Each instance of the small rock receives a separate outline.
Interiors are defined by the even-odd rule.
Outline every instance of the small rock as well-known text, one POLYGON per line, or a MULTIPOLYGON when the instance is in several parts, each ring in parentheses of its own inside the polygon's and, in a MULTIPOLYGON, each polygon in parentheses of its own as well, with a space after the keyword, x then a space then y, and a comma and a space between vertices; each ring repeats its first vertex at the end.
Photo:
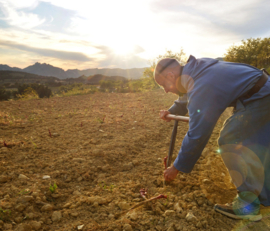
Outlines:
POLYGON ((135 212, 131 212, 133 213, 129 214, 130 219, 134 221, 138 219, 138 214, 135 212))
POLYGON ((188 212, 187 216, 186 214, 186 220, 189 222, 193 222, 191 223, 197 222, 197 218, 190 212, 188 212))
POLYGON ((2 147, 0 150, 0 152, 4 152, 2 153, 7 152, 8 152, 8 148, 6 147, 2 147))
POLYGON ((199 221, 196 225, 197 228, 201 228, 202 227, 202 223, 199 221))
POLYGON ((117 205, 119 206, 121 210, 126 210, 130 207, 128 203, 126 202, 121 202, 117 205))
POLYGON ((181 213, 183 210, 180 206, 178 202, 174 204, 174 210, 179 213, 181 213))
POLYGON ((71 203, 65 203, 67 204, 63 205, 63 208, 67 208, 71 206, 71 203))
POLYGON ((132 226, 129 224, 125 224, 123 227, 123 231, 133 231, 132 226))
POLYGON ((205 184, 211 184, 211 181, 208 179, 204 179, 202 182, 205 184))
POLYGON ((164 214, 166 215, 164 216, 174 216, 175 215, 175 211, 173 210, 166 210, 164 214))
POLYGON ((4 223, 1 219, 0 221, 0 226, 1 228, 4 224, 4 223))
POLYGON ((9 179, 7 176, 0 176, 0 183, 6 183, 9 179))
POLYGON ((30 179, 28 177, 22 174, 21 175, 20 173, 18 178, 20 179, 24 179, 25 180, 30 179))
POLYGON ((73 195, 80 196, 82 194, 78 191, 74 191, 73 194, 73 195))
MULTIPOLYGON (((15 230, 16 231, 31 231, 32 229, 30 225, 28 224, 19 224, 15 230)), ((10 224, 11 225, 11 229, 12 229, 12 225, 10 224)), ((10 229, 5 229, 8 230, 10 229)), ((6 226, 5 228, 7 228, 6 226)))
POLYGON ((41 226, 41 222, 33 221, 30 223, 30 227, 31 226, 33 230, 40 230, 41 226))
POLYGON ((132 164, 135 166, 139 165, 140 162, 138 160, 134 160, 133 159, 132 164))
POLYGON ((44 205, 41 209, 41 211, 49 211, 53 210, 53 206, 49 204, 44 205))
POLYGON ((82 230, 84 226, 85 225, 81 225, 77 226, 78 231, 79 230, 82 230))
POLYGON ((174 226, 170 226, 167 230, 168 231, 174 231, 176 230, 172 227, 174 226))
POLYGON ((61 220, 62 216, 61 211, 54 211, 52 214, 52 221, 55 222, 59 222, 61 220))
POLYGON ((109 214, 108 217, 110 219, 114 219, 116 217, 112 214, 109 214))
POLYGON ((52 136, 55 137, 60 136, 58 133, 52 133, 52 136))
POLYGON ((76 217, 80 214, 78 212, 74 212, 69 214, 72 215, 70 216, 76 217))
POLYGON ((46 179, 50 179, 50 176, 49 175, 45 175, 41 178, 46 179))
POLYGON ((23 197, 19 197, 17 200, 17 202, 25 203, 33 200, 35 198, 32 196, 21 196, 23 197))
POLYGON ((99 205, 99 204, 96 200, 93 204, 93 207, 97 208, 99 205))

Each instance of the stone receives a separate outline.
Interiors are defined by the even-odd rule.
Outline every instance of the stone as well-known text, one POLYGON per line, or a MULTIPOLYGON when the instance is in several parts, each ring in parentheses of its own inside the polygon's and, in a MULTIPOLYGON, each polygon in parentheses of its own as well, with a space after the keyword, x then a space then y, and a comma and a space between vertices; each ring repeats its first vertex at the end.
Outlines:
POLYGON ((42 212, 46 211, 50 211, 53 210, 53 206, 49 204, 45 204, 47 205, 44 205, 41 209, 42 212))
POLYGON ((50 179, 50 176, 49 175, 45 175, 41 178, 44 179, 50 179))
POLYGON ((181 213, 183 210, 180 206, 178 202, 174 204, 174 209, 177 213, 181 213))
POLYGON ((84 226, 85 225, 81 225, 77 226, 78 231, 79 230, 82 230, 84 226))
POLYGON ((24 203, 32 201, 34 198, 33 196, 22 196, 18 198, 17 201, 18 202, 24 203))
POLYGON ((188 212, 187 216, 186 214, 186 219, 188 222, 192 222, 193 223, 197 222, 197 218, 194 216, 192 212, 188 212))
POLYGON ((117 205, 119 206, 121 210, 125 210, 129 209, 130 206, 129 205, 127 202, 121 202, 117 205))
POLYGON ((166 216, 170 217, 175 215, 175 211, 173 210, 166 210, 164 214, 166 216))
POLYGON ((123 231, 133 231, 133 229, 131 225, 129 224, 125 224, 123 227, 123 231))
POLYGON ((133 213, 129 214, 129 218, 134 221, 136 221, 138 218, 138 214, 135 212, 131 212, 133 213))
POLYGON ((8 152, 8 148, 6 147, 2 147, 0 150, 0 152, 5 153, 3 152, 8 152))
POLYGON ((52 218, 51 218, 53 222, 59 222, 61 220, 62 216, 61 211, 54 211, 52 214, 52 218))
POLYGON ((19 174, 19 178, 18 176, 19 179, 27 180, 30 179, 26 176, 22 174, 19 174))
POLYGON ((0 221, 0 226, 1 228, 4 224, 4 223, 1 219, 0 221))
POLYGON ((95 149, 91 152, 95 155, 99 155, 97 156, 103 155, 103 151, 99 149, 95 149))
POLYGON ((73 194, 73 195, 80 196, 82 194, 78 191, 74 191, 73 194))
POLYGON ((71 203, 67 203, 63 205, 63 208, 67 208, 71 206, 71 203))
POLYGON ((110 219, 114 219, 116 217, 112 214, 109 214, 108 217, 110 219))
POLYGON ((0 176, 0 183, 6 183, 9 179, 7 176, 0 176))
MULTIPOLYGON (((15 230, 13 231, 32 231, 32 227, 28 224, 19 224, 15 230)), ((6 230, 8 230, 7 228, 6 230)))
POLYGON ((38 231, 36 230, 40 230, 42 225, 41 222, 36 221, 32 221, 30 224, 30 226, 33 228, 31 229, 38 231))
POLYGON ((204 179, 202 182, 205 184, 211 184, 211 181, 208 179, 204 179))
POLYGON ((80 216, 79 215, 79 213, 78 212, 74 212, 69 214, 74 217, 80 216))
POLYGON ((86 200, 86 202, 90 204, 94 204, 94 202, 97 202, 99 205, 104 204, 108 201, 106 200, 108 199, 97 196, 94 196, 92 197, 88 197, 86 200))
POLYGON ((168 231, 174 231, 176 230, 172 227, 174 226, 170 226, 167 230, 168 231))

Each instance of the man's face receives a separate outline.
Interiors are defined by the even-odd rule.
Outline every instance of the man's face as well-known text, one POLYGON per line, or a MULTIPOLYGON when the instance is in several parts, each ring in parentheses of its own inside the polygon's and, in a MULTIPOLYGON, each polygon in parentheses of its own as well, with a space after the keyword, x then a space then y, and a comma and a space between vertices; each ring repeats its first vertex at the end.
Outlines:
POLYGON ((179 91, 176 86, 177 86, 177 81, 174 75, 169 73, 169 74, 165 75, 167 76, 160 75, 158 76, 160 77, 156 78, 156 82, 161 86, 163 87, 165 92, 167 93, 170 92, 174 94, 179 95, 180 92, 179 91))

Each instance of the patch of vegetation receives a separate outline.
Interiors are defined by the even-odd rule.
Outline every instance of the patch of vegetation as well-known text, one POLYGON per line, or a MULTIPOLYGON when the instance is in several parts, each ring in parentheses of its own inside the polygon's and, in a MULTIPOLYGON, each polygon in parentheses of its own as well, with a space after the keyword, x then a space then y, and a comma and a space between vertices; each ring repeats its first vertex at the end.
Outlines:
POLYGON ((56 183, 54 182, 53 186, 52 184, 49 185, 49 189, 51 193, 55 193, 57 188, 58 188, 56 183))

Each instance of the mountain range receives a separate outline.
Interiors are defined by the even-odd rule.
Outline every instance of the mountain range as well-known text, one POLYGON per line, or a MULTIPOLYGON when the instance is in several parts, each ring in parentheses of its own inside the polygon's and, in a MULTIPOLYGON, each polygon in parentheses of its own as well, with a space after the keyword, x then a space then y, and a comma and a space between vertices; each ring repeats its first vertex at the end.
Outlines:
POLYGON ((15 67, 11 67, 7 65, 0 64, 0 70, 16 71, 25 72, 38 75, 45 76, 51 76, 56 77, 60 79, 73 78, 77 78, 84 75, 87 76, 99 74, 109 76, 121 76, 130 79, 138 79, 142 76, 145 69, 146 68, 133 68, 129 69, 111 68, 102 68, 100 69, 98 68, 82 70, 74 69, 70 69, 66 71, 61 68, 53 66, 49 64, 36 62, 36 63, 27 67, 22 69, 20 68, 15 67))

